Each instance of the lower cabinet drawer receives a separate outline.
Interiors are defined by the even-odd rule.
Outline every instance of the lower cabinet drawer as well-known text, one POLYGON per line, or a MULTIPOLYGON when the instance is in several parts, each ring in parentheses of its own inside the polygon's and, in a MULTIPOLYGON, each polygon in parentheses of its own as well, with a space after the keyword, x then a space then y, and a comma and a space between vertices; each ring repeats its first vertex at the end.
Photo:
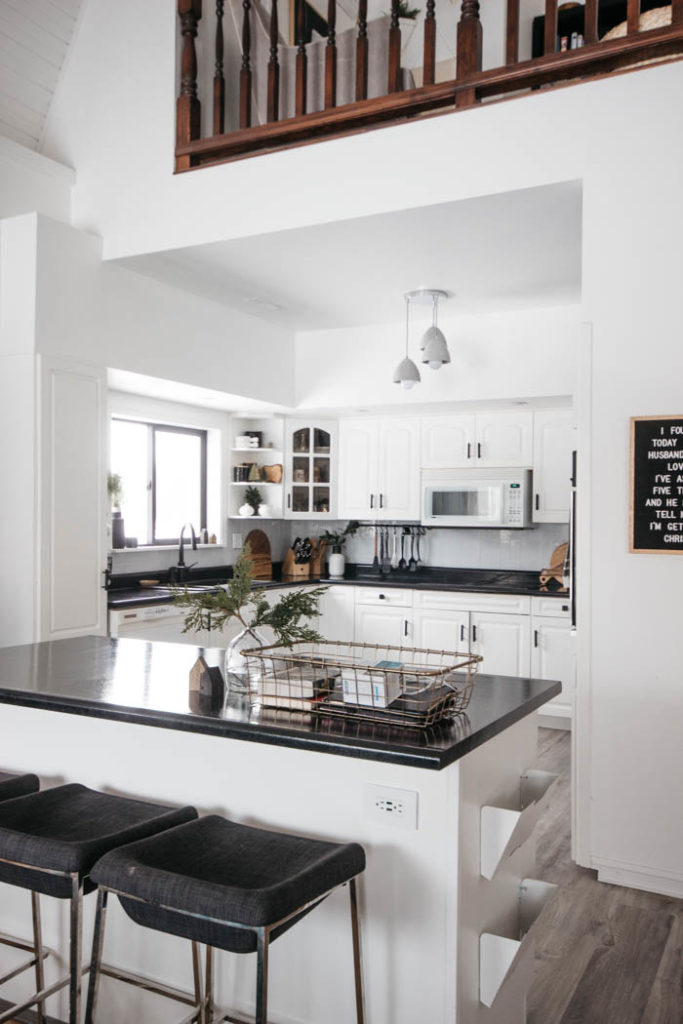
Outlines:
POLYGON ((408 589, 371 587, 356 587, 356 605, 390 607, 401 607, 412 608, 413 602, 413 591, 408 589))

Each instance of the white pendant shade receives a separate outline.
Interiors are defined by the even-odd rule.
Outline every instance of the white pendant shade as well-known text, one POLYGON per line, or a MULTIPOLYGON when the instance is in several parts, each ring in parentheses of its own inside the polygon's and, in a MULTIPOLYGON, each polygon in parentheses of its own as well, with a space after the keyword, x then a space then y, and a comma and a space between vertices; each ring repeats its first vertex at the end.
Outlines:
POLYGON ((415 384, 420 382, 421 378, 418 368, 414 362, 406 356, 398 365, 394 373, 393 382, 399 384, 406 389, 412 388, 415 384))
POLYGON ((440 329, 433 325, 424 334, 421 342, 422 356, 422 362, 426 363, 433 369, 439 369, 441 366, 450 362, 450 356, 445 337, 440 329))

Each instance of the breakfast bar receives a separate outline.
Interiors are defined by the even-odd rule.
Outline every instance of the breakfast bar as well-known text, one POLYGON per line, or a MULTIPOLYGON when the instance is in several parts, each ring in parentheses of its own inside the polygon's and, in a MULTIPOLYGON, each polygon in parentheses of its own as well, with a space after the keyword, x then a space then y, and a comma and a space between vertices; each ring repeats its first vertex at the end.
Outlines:
MULTIPOLYGON (((536 741, 535 712, 560 691, 560 683, 513 677, 479 675, 467 713, 427 730, 403 729, 297 712, 252 708, 242 695, 229 695, 225 704, 213 709, 188 691, 189 671, 200 652, 210 665, 220 665, 224 651, 186 645, 88 636, 0 649, 1 769, 36 772, 45 786, 77 781, 106 792, 175 804, 193 804, 202 813, 218 813, 239 822, 328 840, 362 843, 368 859, 359 894, 367 1018, 373 1024, 409 1024, 420 1019, 435 1024, 521 1024, 532 961, 529 906, 547 896, 533 881, 535 855, 533 825, 553 779, 533 770, 536 741), (400 812, 386 813, 387 800, 400 812)), ((354 1018, 352 958, 347 926, 347 902, 335 892, 319 910, 275 945, 271 954, 270 1015, 277 1024, 344 1024, 354 1018)), ((117 907, 111 907, 104 961, 166 983, 191 989, 191 963, 183 943, 171 937, 133 928, 117 907)), ((158 998, 102 980, 98 1020, 102 1024, 128 1019, 165 1022, 177 1012, 158 998)), ((217 1002, 234 1014, 253 1014, 253 958, 224 953, 217 958, 217 1002)), ((3 931, 25 937, 29 919, 23 890, 3 886, 3 931)), ((66 922, 57 901, 44 900, 45 943, 64 954, 66 922)), ((94 899, 86 899, 85 950, 89 947, 94 899)), ((56 996, 51 1014, 64 1017, 56 996)), ((24 995, 19 978, 10 997, 24 995)))

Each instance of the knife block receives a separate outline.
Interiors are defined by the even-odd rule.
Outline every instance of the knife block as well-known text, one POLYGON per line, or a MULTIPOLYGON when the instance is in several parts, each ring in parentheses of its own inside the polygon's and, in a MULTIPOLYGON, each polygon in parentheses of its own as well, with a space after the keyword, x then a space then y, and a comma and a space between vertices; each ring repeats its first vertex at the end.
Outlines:
POLYGON ((308 577, 310 574, 310 562, 304 563, 296 563, 293 550, 289 548, 284 559, 282 567, 282 575, 289 577, 308 577))

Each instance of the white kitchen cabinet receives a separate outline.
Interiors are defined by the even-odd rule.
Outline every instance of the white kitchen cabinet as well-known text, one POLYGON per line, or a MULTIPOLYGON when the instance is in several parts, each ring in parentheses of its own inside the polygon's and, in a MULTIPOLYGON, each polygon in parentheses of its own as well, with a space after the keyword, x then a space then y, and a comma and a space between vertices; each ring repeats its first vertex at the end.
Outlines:
POLYGON ((357 587, 355 598, 355 642, 383 645, 414 646, 413 615, 413 592, 407 589, 372 587, 357 587))
POLYGON ((472 454, 475 449, 476 428, 474 415, 440 415, 422 417, 421 458, 421 468, 438 469, 472 466, 472 454))
POLYGON ((377 497, 378 420, 365 418, 363 419, 345 419, 340 422, 339 440, 338 511, 340 518, 357 519, 375 518, 377 497))
POLYGON ((533 521, 541 523, 569 522, 570 496, 571 492, 572 452, 576 447, 576 431, 573 412, 562 410, 548 410, 534 413, 533 484, 534 488, 533 521))
POLYGON ((415 608, 413 613, 414 639, 415 646, 432 650, 457 651, 465 653, 469 650, 469 612, 461 610, 415 608))
POLYGON ((533 448, 533 423, 532 412, 525 410, 507 410, 500 412, 424 417, 422 424, 421 467, 431 469, 458 468, 487 468, 528 467, 532 464, 533 448))
POLYGON ((529 615, 522 615, 480 611, 471 613, 470 620, 471 652, 484 657, 480 667, 480 673, 528 677, 530 669, 529 628, 529 615))
POLYGON ((389 417, 342 420, 340 425, 339 464, 339 518, 371 519, 381 521, 419 519, 419 448, 420 422, 418 418, 389 417))
POLYGON ((336 509, 336 423, 329 421, 307 420, 303 421, 287 421, 285 431, 286 444, 285 465, 286 498, 285 518, 322 519, 333 519, 336 509))
POLYGON ((333 585, 328 588, 319 601, 319 608, 320 614, 318 619, 317 628, 325 640, 353 642, 355 634, 354 620, 355 616, 355 597, 353 587, 342 585, 333 585))
POLYGON ((569 603, 554 598, 551 607, 549 601, 535 598, 532 602, 531 635, 531 676, 535 678, 558 680, 562 683, 562 693, 543 706, 542 715, 564 720, 563 724, 571 724, 576 667, 575 662, 575 645, 570 626, 569 603), (551 615, 537 613, 551 610, 551 615))

